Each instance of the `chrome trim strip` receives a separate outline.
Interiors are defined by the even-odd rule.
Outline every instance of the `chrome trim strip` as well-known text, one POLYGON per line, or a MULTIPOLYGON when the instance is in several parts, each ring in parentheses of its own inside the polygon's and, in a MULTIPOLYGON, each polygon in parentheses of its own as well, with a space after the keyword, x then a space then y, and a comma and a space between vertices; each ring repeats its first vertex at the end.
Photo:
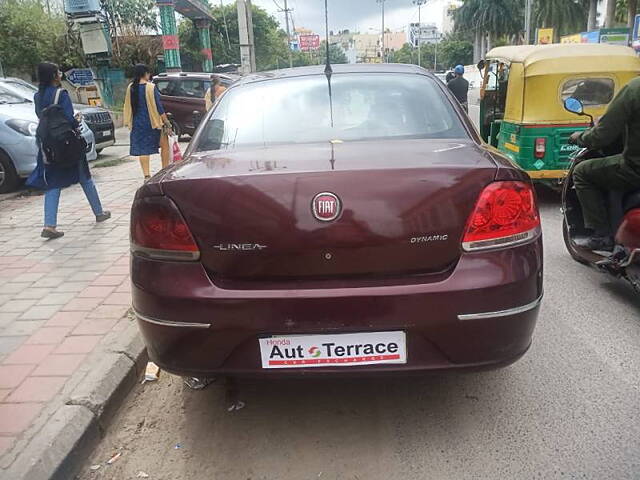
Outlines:
POLYGON ((188 322, 178 322, 166 320, 157 319, 148 317, 141 314, 134 310, 136 317, 142 321, 153 324, 158 325, 170 327, 192 328, 199 329, 207 329, 211 327, 211 324, 198 323, 188 322))
POLYGON ((463 250, 467 252, 472 252, 503 249, 522 245, 531 242, 536 239, 541 235, 541 227, 538 226, 528 231, 513 235, 494 239, 482 240, 471 242, 463 242, 462 245, 463 250))
POLYGON ((505 310, 500 311, 480 313, 470 314, 462 314, 458 315, 458 319, 462 321, 471 320, 475 320, 501 317, 510 316, 526 312, 531 310, 539 306, 542 300, 543 296, 542 294, 539 298, 529 304, 505 310))

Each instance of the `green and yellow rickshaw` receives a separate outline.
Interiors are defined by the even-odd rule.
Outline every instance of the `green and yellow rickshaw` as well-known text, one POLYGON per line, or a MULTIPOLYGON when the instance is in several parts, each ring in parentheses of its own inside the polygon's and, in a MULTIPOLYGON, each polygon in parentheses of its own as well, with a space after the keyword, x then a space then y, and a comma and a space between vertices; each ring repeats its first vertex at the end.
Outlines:
POLYGON ((573 132, 587 128, 588 124, 564 109, 563 103, 566 98, 573 97, 579 99, 585 107, 585 112, 596 118, 604 114, 608 105, 621 88, 640 73, 640 59, 630 47, 601 44, 556 44, 540 46, 509 46, 492 49, 478 66, 484 72, 480 96, 480 130, 484 140, 496 147, 529 173, 532 179, 554 185, 565 176, 569 165, 569 155, 578 147, 568 144, 568 138, 573 132))

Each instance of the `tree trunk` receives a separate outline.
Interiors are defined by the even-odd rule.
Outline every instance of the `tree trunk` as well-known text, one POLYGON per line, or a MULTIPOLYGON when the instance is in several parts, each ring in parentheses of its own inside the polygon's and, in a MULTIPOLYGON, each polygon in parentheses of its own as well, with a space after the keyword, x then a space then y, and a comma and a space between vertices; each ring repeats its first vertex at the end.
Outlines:
POLYGON ((605 23, 605 28, 613 28, 615 25, 616 2, 616 0, 607 0, 606 10, 605 23))
POLYGON ((591 31, 596 29, 597 16, 597 12, 598 0, 590 0, 589 7, 588 22, 587 27, 587 31, 591 31))
POLYGON ((481 58, 484 58, 486 55, 487 51, 486 46, 487 42, 487 38, 485 34, 481 34, 480 48, 480 52, 481 58))
POLYGON ((481 35, 479 31, 475 31, 474 34, 474 44, 473 42, 474 50, 474 63, 478 63, 483 57, 482 53, 481 52, 481 42, 480 37, 481 35))
POLYGON ((635 23, 635 17, 637 13, 637 0, 628 0, 628 19, 627 26, 632 30, 633 30, 635 23))
POLYGON ((491 50, 493 47, 493 33, 491 32, 488 33, 487 42, 487 52, 491 50))

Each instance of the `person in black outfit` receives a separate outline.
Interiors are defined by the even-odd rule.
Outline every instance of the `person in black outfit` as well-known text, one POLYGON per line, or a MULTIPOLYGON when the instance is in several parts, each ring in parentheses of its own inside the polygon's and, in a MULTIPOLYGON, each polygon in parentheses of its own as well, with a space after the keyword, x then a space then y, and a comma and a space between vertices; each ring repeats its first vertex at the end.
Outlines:
POLYGON ((469 82, 463 77, 464 73, 464 67, 461 65, 459 65, 454 68, 455 78, 451 80, 447 83, 447 86, 459 102, 465 111, 468 113, 468 98, 469 82))

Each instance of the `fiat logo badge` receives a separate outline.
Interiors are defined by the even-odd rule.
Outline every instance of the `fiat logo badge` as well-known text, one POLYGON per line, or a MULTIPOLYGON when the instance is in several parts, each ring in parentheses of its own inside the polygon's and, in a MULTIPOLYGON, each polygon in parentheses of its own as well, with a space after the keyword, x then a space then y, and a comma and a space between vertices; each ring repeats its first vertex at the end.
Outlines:
POLYGON ((341 203, 339 198, 335 194, 328 192, 323 192, 318 194, 313 198, 312 205, 312 212, 315 218, 320 221, 327 222, 335 220, 341 214, 341 203))

